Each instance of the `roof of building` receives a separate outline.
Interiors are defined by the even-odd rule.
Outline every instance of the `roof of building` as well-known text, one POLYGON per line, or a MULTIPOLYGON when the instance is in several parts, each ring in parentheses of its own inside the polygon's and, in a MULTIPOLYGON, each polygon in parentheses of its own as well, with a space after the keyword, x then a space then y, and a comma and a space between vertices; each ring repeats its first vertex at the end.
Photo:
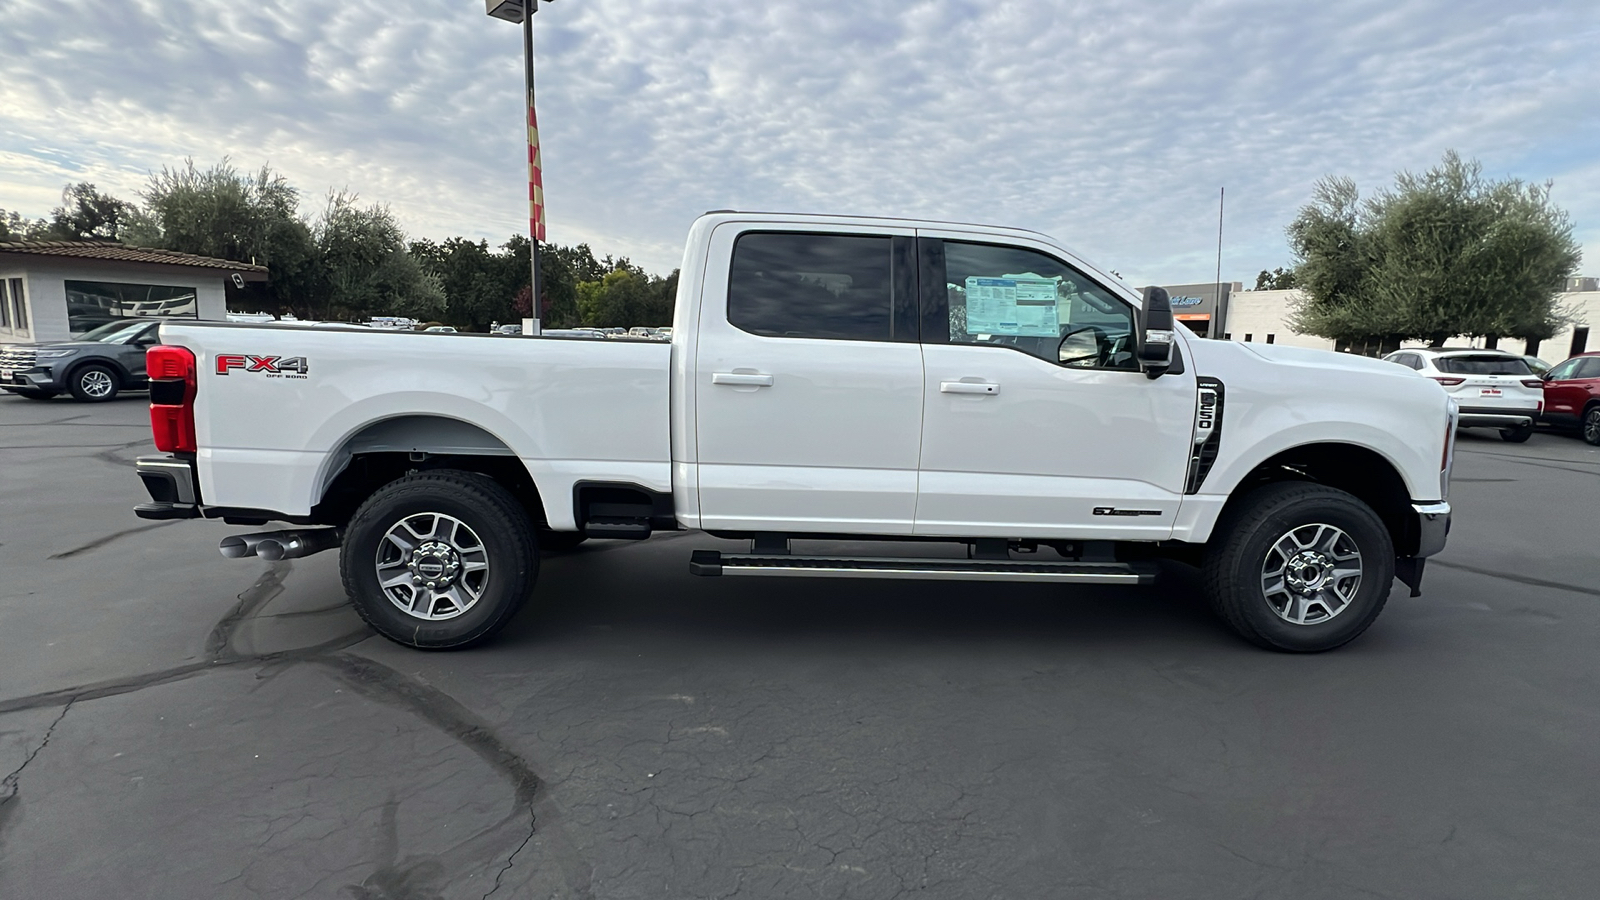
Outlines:
POLYGON ((23 241, 19 242, 0 242, 0 253, 10 253, 99 260, 216 269, 265 276, 268 271, 265 266, 154 248, 134 247, 111 241, 23 241))

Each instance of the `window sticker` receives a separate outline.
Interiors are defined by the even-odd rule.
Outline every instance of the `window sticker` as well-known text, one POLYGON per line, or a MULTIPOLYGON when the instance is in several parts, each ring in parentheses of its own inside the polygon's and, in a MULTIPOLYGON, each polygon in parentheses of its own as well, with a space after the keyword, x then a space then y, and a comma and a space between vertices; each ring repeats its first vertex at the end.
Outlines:
POLYGON ((965 281, 966 309, 966 333, 973 336, 978 334, 1042 337, 1055 337, 1059 335, 1061 317, 1058 308, 1058 279, 1048 279, 1031 273, 998 277, 968 276, 965 281))

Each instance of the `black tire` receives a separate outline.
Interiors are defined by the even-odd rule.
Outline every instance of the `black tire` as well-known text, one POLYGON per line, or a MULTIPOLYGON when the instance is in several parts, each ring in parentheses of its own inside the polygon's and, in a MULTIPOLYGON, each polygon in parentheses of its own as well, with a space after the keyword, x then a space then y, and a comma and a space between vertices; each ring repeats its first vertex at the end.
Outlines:
POLYGON ((1591 445, 1600 446, 1600 405, 1595 405, 1586 410, 1582 425, 1582 435, 1585 441, 1591 445))
POLYGON ((1500 429, 1499 434, 1503 441, 1511 443, 1525 443, 1530 439, 1535 430, 1535 426, 1531 424, 1509 429, 1500 429))
POLYGON ((18 396, 32 400, 50 400, 56 396, 56 392, 49 391, 27 390, 18 390, 10 392, 18 396))
POLYGON ((115 399, 120 389, 119 376, 112 368, 98 364, 90 364, 73 371, 70 379, 69 388, 73 396, 80 402, 103 402, 115 399))
MULTIPOLYGON (((379 489, 361 505, 346 528, 341 549, 341 573, 344 586, 357 612, 376 631, 392 641, 415 649, 444 650, 465 648, 489 639, 517 613, 531 591, 538 573, 538 547, 526 511, 505 488, 484 475, 456 470, 437 470, 405 476, 379 489), (426 529, 429 515, 454 519, 467 529, 461 542, 481 549, 484 575, 475 584, 480 593, 474 602, 459 604, 465 610, 451 614, 454 605, 436 591, 418 600, 422 592, 405 584, 392 585, 388 591, 407 591, 416 603, 440 603, 441 618, 429 618, 401 609, 379 582, 380 553, 401 555, 385 536, 392 530, 420 523, 426 529)), ((388 571, 402 576, 426 570, 390 562, 388 571)), ((464 565, 450 588, 468 588, 471 574, 464 565)), ((441 518, 434 518, 428 535, 439 534, 441 518)), ((418 555, 411 559, 437 563, 441 557, 418 555)), ((457 555, 458 562, 477 552, 470 548, 457 555)))
POLYGON ((587 536, 580 532, 554 531, 540 529, 538 533, 538 542, 539 550, 546 555, 564 553, 574 550, 588 540, 587 536))
MULTIPOLYGON (((1249 493, 1218 522, 1203 565, 1203 586, 1214 610, 1244 639, 1264 648, 1288 652, 1319 652, 1337 648, 1362 634, 1383 610, 1394 579, 1395 554, 1388 530, 1370 507, 1346 492, 1316 484, 1291 482, 1266 485, 1249 493), (1334 583, 1352 591, 1342 607, 1318 619, 1302 610, 1299 623, 1288 620, 1270 597, 1263 578, 1276 557, 1284 559, 1283 572, 1292 563, 1287 556, 1274 556, 1277 544, 1293 535, 1324 534, 1308 530, 1317 525, 1331 526, 1353 541, 1360 576, 1351 584, 1348 576, 1334 583)), ((1292 614, 1295 595, 1286 590, 1276 594, 1292 614)), ((1331 605, 1322 602, 1321 609, 1326 613, 1331 605)), ((1348 552, 1348 542, 1337 545, 1348 552)), ((1300 571, 1318 571, 1313 565, 1300 571)))

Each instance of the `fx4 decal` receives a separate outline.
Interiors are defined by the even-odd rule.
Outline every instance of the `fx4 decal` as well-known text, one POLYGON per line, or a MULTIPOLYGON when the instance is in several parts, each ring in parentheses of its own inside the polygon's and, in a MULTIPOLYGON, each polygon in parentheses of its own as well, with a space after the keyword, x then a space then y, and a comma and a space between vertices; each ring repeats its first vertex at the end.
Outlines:
POLYGON ((308 375, 308 363, 304 357, 259 356, 246 354, 219 354, 216 358, 216 374, 226 376, 233 370, 241 370, 247 373, 264 373, 265 377, 304 378, 308 375))

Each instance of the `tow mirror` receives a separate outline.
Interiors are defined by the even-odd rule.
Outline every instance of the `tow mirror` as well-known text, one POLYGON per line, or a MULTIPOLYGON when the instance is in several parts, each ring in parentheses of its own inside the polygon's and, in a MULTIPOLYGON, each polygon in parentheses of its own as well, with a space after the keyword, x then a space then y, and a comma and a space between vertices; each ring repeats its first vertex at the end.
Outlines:
POLYGON ((1144 288, 1138 352, 1140 364, 1147 377, 1153 379, 1163 375, 1171 366, 1175 336, 1169 296, 1166 290, 1156 285, 1144 288))

